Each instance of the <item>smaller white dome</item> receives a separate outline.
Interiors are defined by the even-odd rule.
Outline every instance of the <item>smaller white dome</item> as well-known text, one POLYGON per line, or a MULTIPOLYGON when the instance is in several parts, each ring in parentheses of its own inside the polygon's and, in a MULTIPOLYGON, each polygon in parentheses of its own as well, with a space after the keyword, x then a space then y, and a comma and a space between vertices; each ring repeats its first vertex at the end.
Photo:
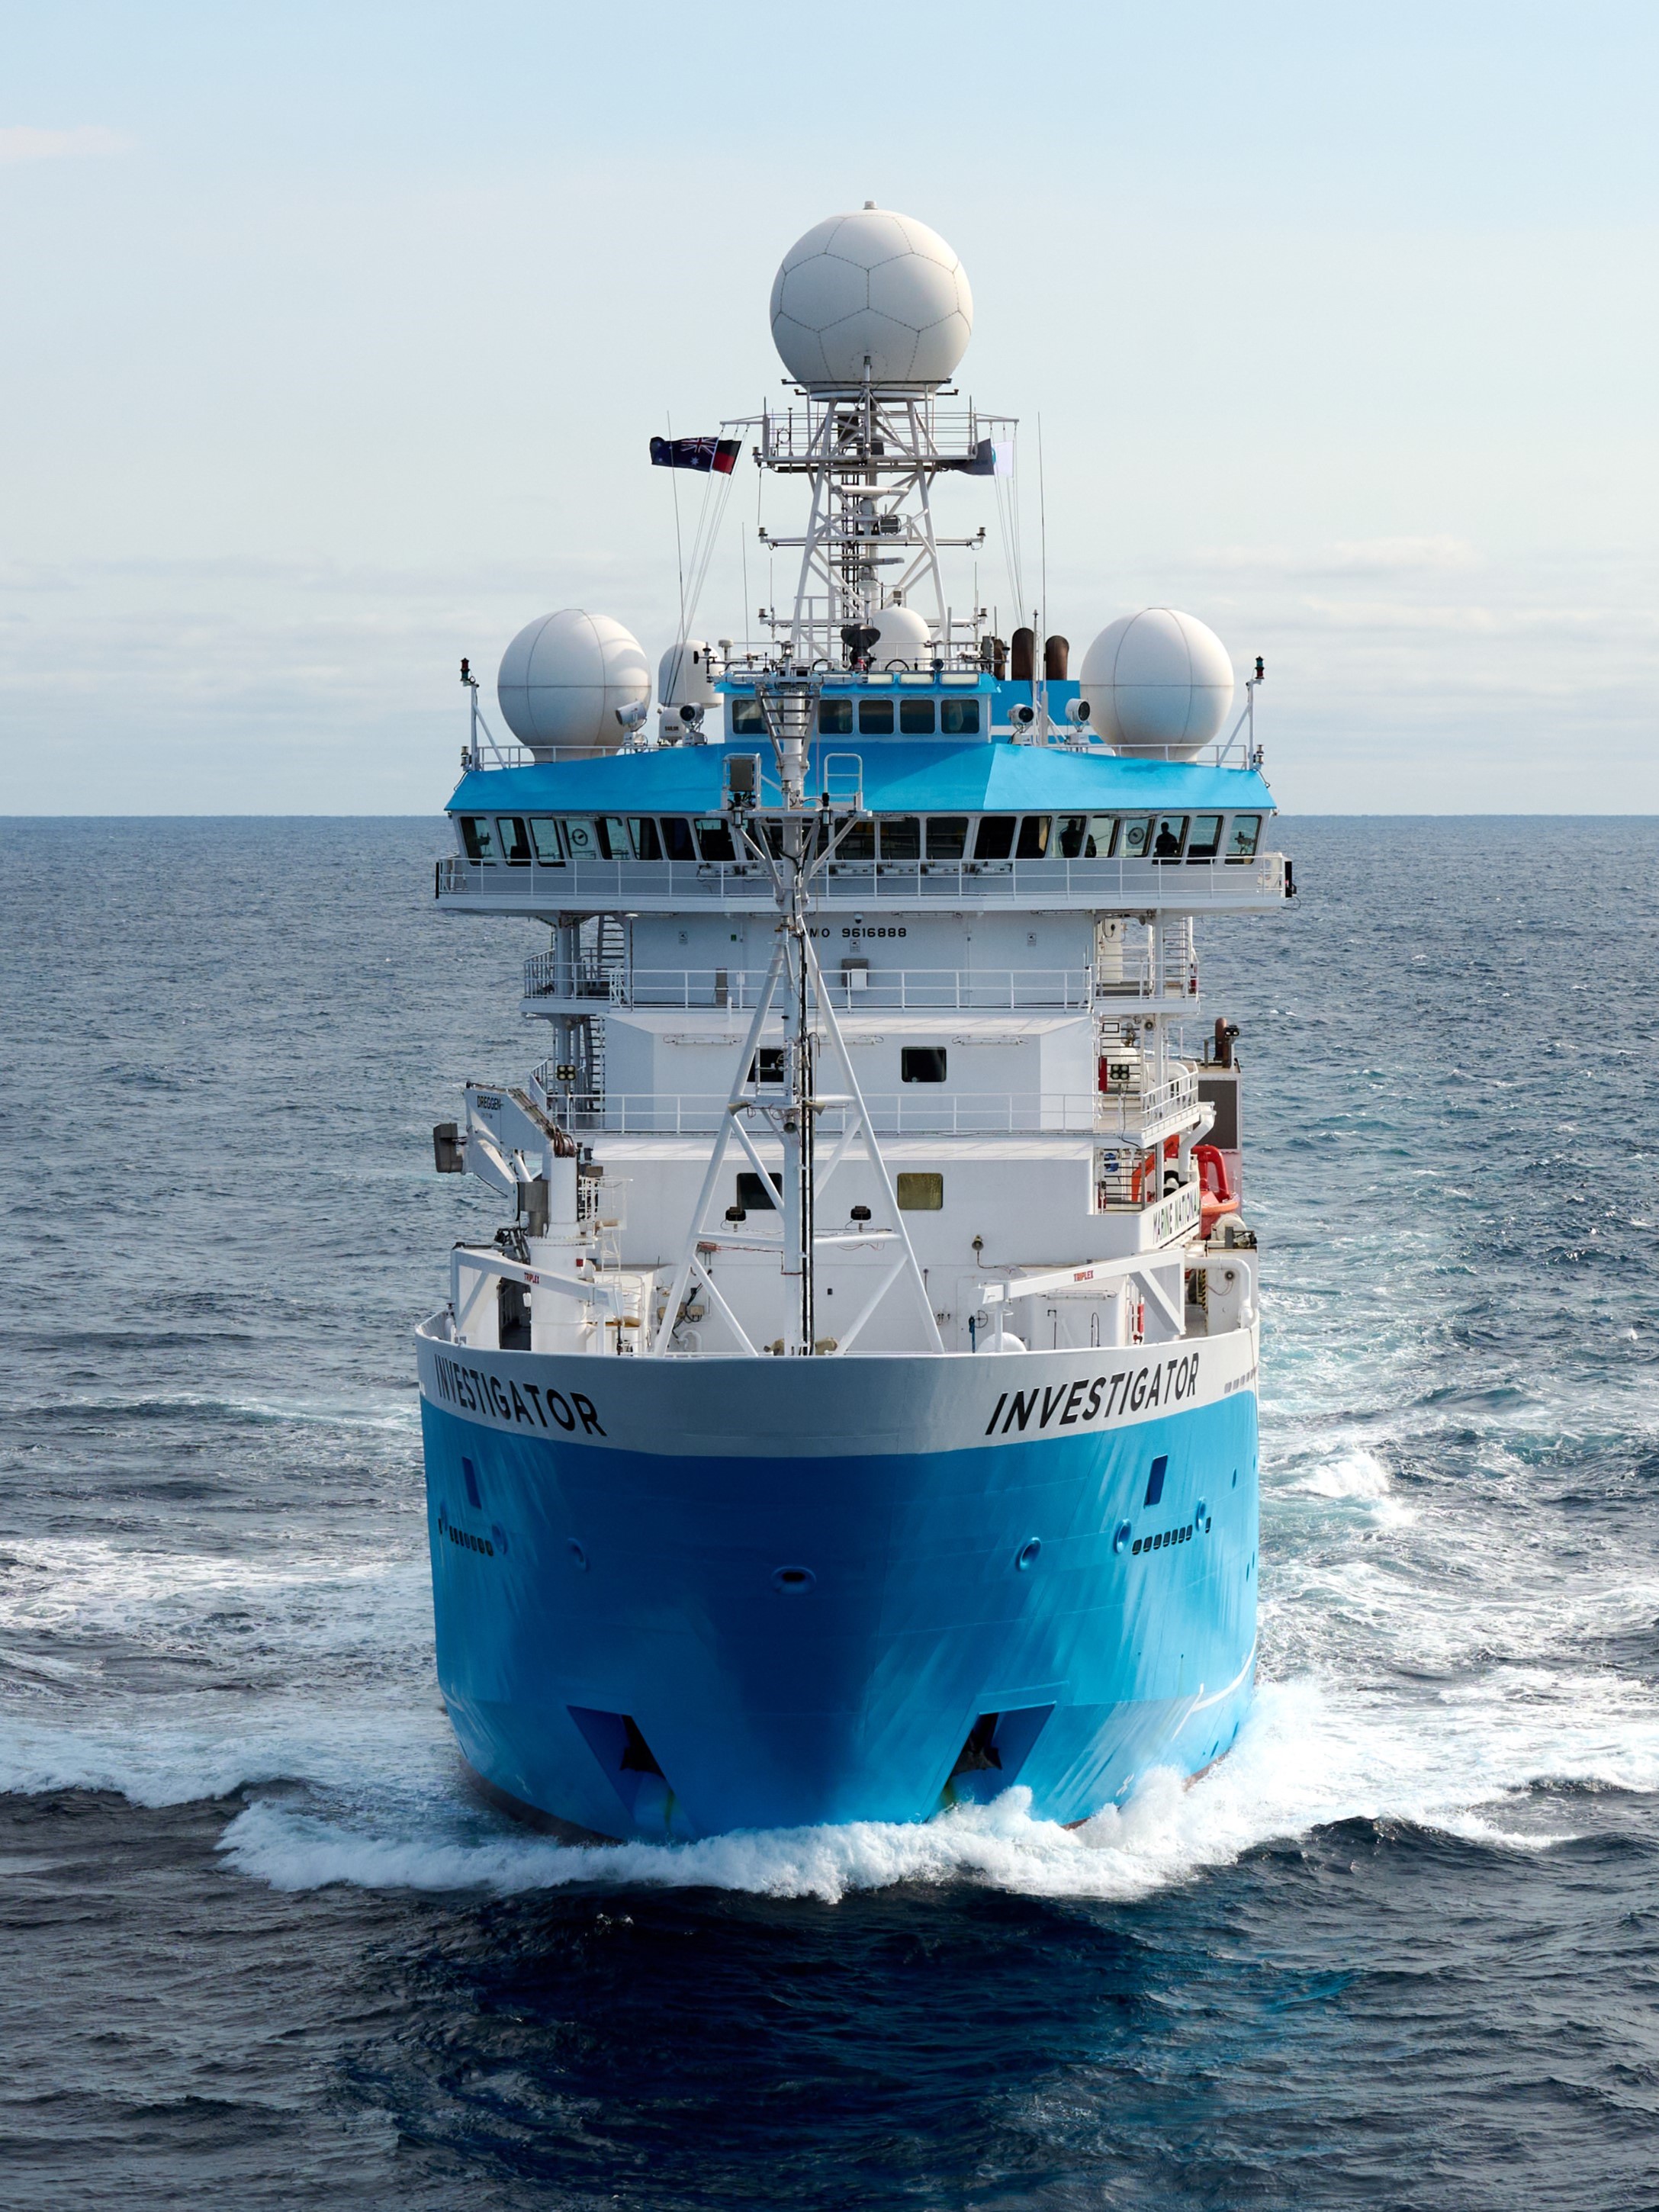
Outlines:
POLYGON ((1188 758, 1218 738, 1233 700, 1234 676, 1228 653, 1217 635, 1195 617, 1168 608, 1153 608, 1118 618, 1101 632, 1086 649, 1079 673, 1079 697, 1089 703, 1091 731, 1121 751, 1188 758))
POLYGON ((719 698, 710 672, 710 647, 705 640, 688 640, 670 647, 660 657, 658 676, 658 702, 664 709, 687 705, 709 707, 719 698))
POLYGON ((917 611, 905 605, 892 605, 871 616, 867 627, 876 632, 876 640, 868 654, 869 666, 879 672, 899 661, 915 668, 928 665, 935 655, 932 630, 925 617, 917 611))
POLYGON ((503 717, 513 733, 538 757, 556 749, 611 749, 623 744, 630 732, 617 719, 621 709, 650 701, 651 680, 647 660, 635 637, 613 618, 567 608, 531 623, 509 643, 498 672, 497 696, 503 717))

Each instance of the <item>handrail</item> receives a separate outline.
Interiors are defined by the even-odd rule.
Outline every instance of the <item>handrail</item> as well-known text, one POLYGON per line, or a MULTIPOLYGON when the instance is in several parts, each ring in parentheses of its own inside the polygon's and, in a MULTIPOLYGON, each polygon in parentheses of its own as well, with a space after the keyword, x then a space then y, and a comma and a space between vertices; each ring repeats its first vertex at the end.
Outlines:
MULTIPOLYGON (((835 864, 814 883, 815 904, 831 912, 875 906, 883 909, 1000 903, 1018 907, 1067 902, 1109 910, 1188 912, 1244 898, 1282 898, 1285 894, 1285 860, 1281 854, 1265 854, 1247 861, 1037 860, 835 864)), ((438 860, 435 886, 439 897, 489 898, 509 908, 525 904, 594 911, 623 910, 646 903, 685 909, 723 905, 771 909, 774 902, 770 872, 757 864, 680 861, 472 862, 452 854, 438 860)))
MULTIPOLYGON (((865 1094, 872 1123, 883 1134, 946 1136, 1086 1134, 1151 1143, 1152 1133, 1173 1118, 1198 1109, 1195 1078, 1187 1071, 1151 1093, 959 1092, 925 1086, 892 1094, 865 1094)), ((674 1136, 712 1134, 730 1109, 726 1094, 668 1092, 568 1095, 556 1089, 547 1095, 562 1121, 577 1133, 674 1136)), ((826 1101, 818 1126, 824 1133, 838 1133, 847 1109, 826 1101)))
MULTIPOLYGON (((855 967, 826 972, 825 983, 837 1010, 853 1012, 1090 1011, 1098 997, 1154 997, 1148 963, 1139 961, 1136 976, 1102 980, 1088 969, 966 969, 855 967)), ((574 965, 553 951, 531 956, 524 963, 522 996, 600 1000, 627 1007, 751 1011, 766 983, 765 970, 721 967, 675 969, 574 965)))

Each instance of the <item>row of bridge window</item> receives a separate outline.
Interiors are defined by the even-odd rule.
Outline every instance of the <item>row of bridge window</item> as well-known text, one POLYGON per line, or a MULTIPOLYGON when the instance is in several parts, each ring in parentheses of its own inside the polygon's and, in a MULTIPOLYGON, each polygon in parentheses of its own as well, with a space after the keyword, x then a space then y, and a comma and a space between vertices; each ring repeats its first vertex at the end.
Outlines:
MULTIPOLYGON (((1258 814, 1197 813, 1136 816, 1012 814, 870 817, 853 822, 836 847, 831 865, 997 863, 1016 860, 1123 859, 1161 862, 1248 861, 1256 854, 1263 818, 1258 814)), ((635 860, 731 864, 739 860, 731 823, 725 817, 459 816, 463 852, 474 863, 562 866, 568 861, 635 860)), ((766 827, 777 850, 777 824, 766 827)), ((829 823, 820 823, 819 836, 828 839, 829 823)))

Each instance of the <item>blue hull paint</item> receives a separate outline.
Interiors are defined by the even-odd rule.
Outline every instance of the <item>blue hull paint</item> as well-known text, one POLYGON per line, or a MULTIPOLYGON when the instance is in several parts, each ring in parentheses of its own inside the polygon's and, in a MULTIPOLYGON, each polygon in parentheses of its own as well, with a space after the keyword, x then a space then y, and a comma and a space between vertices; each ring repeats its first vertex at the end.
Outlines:
POLYGON ((1119 1799, 1150 1765, 1196 1772, 1231 1743, 1248 1702, 1254 1668, 1258 1506, 1255 1391, 1234 1395, 1111 1431, 1005 1440, 951 1450, 766 1457, 590 1448, 559 1437, 502 1432, 422 1399, 439 1679, 464 1754, 487 1783, 528 1805, 606 1835, 658 1836, 862 1820, 917 1821, 957 1797, 988 1797, 1013 1782, 1030 1787, 1038 1815, 1074 1823, 1119 1799), (971 1729, 992 1712, 999 1760, 950 1778, 971 1729), (1135 1555, 1132 1540, 1192 1527, 1202 1503, 1204 1526, 1185 1540, 1135 1555), (1153 1461, 1168 1461, 1160 1502, 1145 1503, 1153 1461), (633 1722, 661 1774, 629 1747, 623 1715, 633 1722))

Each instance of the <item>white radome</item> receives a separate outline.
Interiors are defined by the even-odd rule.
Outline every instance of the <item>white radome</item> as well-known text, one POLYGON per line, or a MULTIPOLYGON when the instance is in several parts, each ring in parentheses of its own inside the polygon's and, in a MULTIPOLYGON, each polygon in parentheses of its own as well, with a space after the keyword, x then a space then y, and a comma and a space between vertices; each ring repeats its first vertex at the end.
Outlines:
POLYGON ((863 383, 867 356, 871 380, 877 385, 935 385, 947 380, 963 357, 971 336, 973 306, 967 275, 951 246, 917 220, 870 205, 860 211, 830 217, 807 232, 786 254, 772 288, 770 313, 775 344, 790 375, 807 387, 846 387, 863 383))
POLYGON ((648 662, 637 640, 618 621, 573 608, 556 611, 529 624, 514 637, 503 655, 498 673, 497 696, 502 714, 512 732, 537 756, 562 748, 610 749, 623 744, 630 731, 617 720, 618 711, 649 702, 652 686, 648 662))
POLYGON ((868 627, 876 632, 876 640, 868 654, 871 667, 879 672, 899 661, 913 668, 929 662, 935 653, 932 630, 924 616, 908 605, 896 604, 887 606, 871 616, 868 627))
POLYGON ((1079 697, 1090 705, 1089 729, 1123 752, 1190 757, 1217 738, 1234 696, 1234 674, 1226 650, 1216 635, 1197 618, 1169 608, 1152 608, 1116 619, 1096 637, 1084 655, 1079 673, 1079 697))

